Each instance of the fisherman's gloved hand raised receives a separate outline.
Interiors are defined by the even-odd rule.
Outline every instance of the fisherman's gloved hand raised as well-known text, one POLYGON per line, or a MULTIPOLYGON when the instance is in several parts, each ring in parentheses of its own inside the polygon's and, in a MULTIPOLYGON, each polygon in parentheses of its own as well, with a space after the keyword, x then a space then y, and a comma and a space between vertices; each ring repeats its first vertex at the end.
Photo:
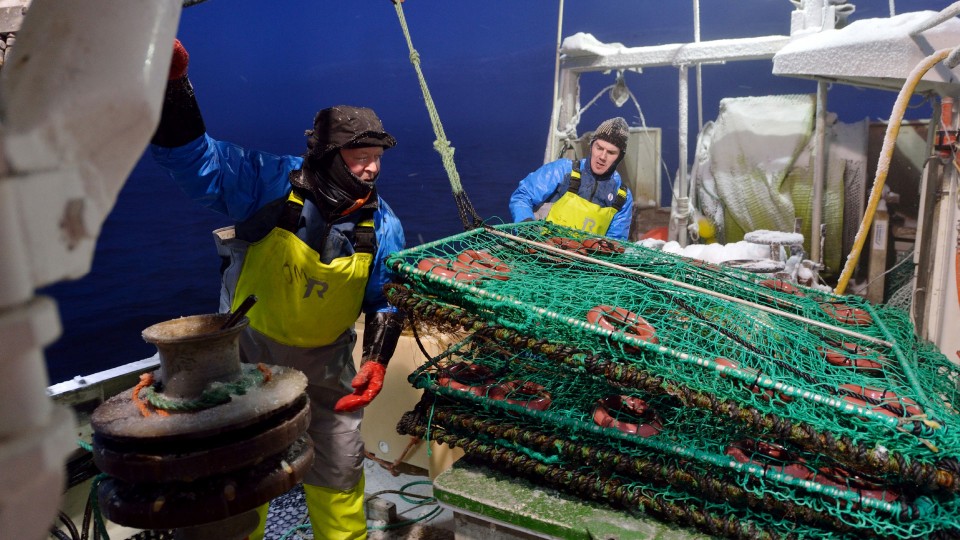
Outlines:
POLYGON ((206 130, 191 82, 187 75, 189 55, 180 40, 175 39, 160 121, 151 143, 160 147, 171 148, 182 146, 197 139, 204 134, 206 130))
POLYGON ((173 53, 169 73, 168 80, 178 80, 186 75, 189 62, 189 54, 178 38, 174 40, 173 53))

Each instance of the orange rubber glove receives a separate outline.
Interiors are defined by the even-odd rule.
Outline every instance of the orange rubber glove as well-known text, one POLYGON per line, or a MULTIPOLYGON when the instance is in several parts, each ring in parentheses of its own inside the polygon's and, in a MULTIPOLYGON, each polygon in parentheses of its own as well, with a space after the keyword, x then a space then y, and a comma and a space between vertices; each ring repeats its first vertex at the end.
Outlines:
POLYGON ((189 62, 189 55, 179 39, 175 39, 173 48, 173 52, 168 79, 171 80, 176 80, 181 78, 186 75, 189 62))
POLYGON ((360 365, 360 369, 350 385, 354 388, 354 393, 343 397, 334 405, 334 412, 353 412, 367 406, 378 395, 382 388, 385 374, 386 366, 376 361, 368 361, 360 365))

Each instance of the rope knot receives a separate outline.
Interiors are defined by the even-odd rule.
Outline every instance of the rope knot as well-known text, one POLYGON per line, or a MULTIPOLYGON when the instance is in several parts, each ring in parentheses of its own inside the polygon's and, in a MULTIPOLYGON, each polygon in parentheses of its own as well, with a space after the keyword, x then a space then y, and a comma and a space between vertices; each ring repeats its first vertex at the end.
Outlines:
POLYGON ((410 58, 410 62, 413 64, 418 64, 420 60, 420 58, 419 53, 415 50, 411 50, 411 52, 409 56, 410 58))
POLYGON ((448 154, 452 155, 455 151, 454 147, 450 146, 450 142, 446 139, 440 140, 439 139, 434 141, 434 146, 435 150, 442 154, 448 154))

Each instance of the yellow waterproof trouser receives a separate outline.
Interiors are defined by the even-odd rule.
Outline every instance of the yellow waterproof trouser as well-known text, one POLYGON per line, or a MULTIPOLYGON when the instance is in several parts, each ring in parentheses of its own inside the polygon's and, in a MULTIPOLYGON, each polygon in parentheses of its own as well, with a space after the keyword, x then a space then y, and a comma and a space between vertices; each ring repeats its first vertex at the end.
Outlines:
POLYGON ((362 540, 367 538, 367 529, 364 508, 364 490, 365 484, 364 477, 361 473, 360 480, 357 485, 346 491, 304 484, 307 508, 313 531, 315 540, 362 540))
MULTIPOLYGON (((360 481, 355 487, 345 491, 304 484, 306 504, 315 540, 364 540, 367 536, 366 518, 363 505, 365 481, 361 473, 360 481)), ((256 508, 260 521, 257 528, 248 536, 248 540, 264 540, 269 503, 256 508)))
POLYGON ((249 540, 263 540, 265 535, 265 528, 269 507, 269 503, 265 503, 255 509, 259 518, 259 523, 257 527, 247 538, 249 540))

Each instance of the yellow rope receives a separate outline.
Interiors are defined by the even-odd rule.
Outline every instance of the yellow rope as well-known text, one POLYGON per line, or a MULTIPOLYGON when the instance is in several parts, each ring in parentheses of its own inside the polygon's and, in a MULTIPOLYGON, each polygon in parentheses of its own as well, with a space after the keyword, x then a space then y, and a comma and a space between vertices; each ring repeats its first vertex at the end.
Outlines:
POLYGON ((393 2, 410 52, 410 60, 415 69, 434 131, 437 137, 433 147, 440 155, 454 193, 462 192, 463 190, 453 158, 455 150, 446 138, 440 119, 420 66, 419 54, 414 48, 403 12, 402 2, 393 2))
POLYGON ((855 242, 834 292, 839 295, 843 294, 857 264, 875 213, 881 197, 896 141, 907 104, 915 88, 925 73, 934 66, 946 58, 950 53, 952 49, 942 49, 929 56, 910 73, 898 96, 888 124, 883 144, 872 191, 858 233, 855 238, 855 242))

